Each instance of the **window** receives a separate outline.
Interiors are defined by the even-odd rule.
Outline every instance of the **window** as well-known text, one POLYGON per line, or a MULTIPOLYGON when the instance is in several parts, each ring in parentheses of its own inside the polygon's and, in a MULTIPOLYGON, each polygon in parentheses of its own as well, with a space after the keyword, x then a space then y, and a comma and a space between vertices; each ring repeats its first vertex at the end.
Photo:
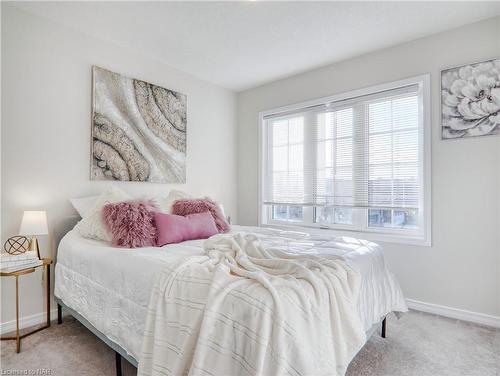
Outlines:
POLYGON ((410 79, 265 112, 261 114, 262 137, 261 144, 262 165, 261 180, 261 224, 312 227, 335 230, 349 231, 357 236, 389 241, 401 241, 422 244, 430 244, 430 188, 429 99, 429 76, 410 79))

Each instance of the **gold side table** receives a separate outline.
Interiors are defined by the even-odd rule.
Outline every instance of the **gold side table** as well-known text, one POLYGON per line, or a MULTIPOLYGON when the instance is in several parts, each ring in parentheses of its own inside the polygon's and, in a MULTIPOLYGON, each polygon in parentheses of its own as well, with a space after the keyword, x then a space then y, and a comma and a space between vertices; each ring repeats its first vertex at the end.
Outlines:
POLYGON ((43 258, 42 260, 43 264, 35 267, 31 267, 10 272, 0 272, 0 277, 7 277, 14 276, 16 280, 16 336, 1 337, 1 340, 16 340, 16 352, 19 353, 21 346, 21 339, 22 339, 30 335, 47 328, 51 326, 50 317, 50 266, 52 263, 52 259, 48 258, 43 258), (41 327, 24 334, 20 336, 19 319, 19 277, 28 274, 35 272, 36 268, 43 267, 46 281, 46 324, 41 327))

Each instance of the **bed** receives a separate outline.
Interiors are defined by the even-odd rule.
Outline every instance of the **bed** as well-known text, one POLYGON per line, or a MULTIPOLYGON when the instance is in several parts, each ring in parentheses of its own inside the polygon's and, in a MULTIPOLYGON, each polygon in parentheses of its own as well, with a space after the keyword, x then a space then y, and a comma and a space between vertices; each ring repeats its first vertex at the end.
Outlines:
MULTIPOLYGON (((132 250, 114 248, 103 242, 83 238, 74 230, 67 231, 77 219, 66 220, 66 230, 62 230, 62 238, 59 244, 55 272, 55 295, 58 303, 59 319, 63 308, 86 326, 117 352, 117 374, 121 373, 121 356, 137 367, 140 355, 147 311, 152 289, 160 273, 167 267, 178 262, 187 257, 203 254, 203 240, 188 241, 159 248, 144 248, 132 250)), ((350 251, 338 251, 361 275, 360 293, 357 306, 357 310, 368 339, 383 322, 382 329, 385 333, 385 316, 391 312, 406 312, 407 308, 400 287, 386 267, 381 248, 376 248, 369 251, 355 239, 351 239, 354 245, 350 251)), ((243 231, 258 232, 263 230, 257 228, 233 226, 233 232, 243 231)))

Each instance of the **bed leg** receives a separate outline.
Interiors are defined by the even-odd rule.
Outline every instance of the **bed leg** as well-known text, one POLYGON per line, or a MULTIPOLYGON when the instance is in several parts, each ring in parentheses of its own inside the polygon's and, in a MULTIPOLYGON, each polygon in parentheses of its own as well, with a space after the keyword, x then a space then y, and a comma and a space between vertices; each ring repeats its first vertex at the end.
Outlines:
POLYGON ((57 304, 57 322, 58 324, 62 324, 62 306, 59 304, 57 304))
POLYGON ((386 338, 386 326, 387 326, 386 322, 386 318, 385 317, 382 321, 381 337, 384 338, 386 338))
POLYGON ((122 358, 120 354, 119 353, 115 351, 115 355, 116 369, 116 376, 122 376, 122 369, 121 358, 122 358))

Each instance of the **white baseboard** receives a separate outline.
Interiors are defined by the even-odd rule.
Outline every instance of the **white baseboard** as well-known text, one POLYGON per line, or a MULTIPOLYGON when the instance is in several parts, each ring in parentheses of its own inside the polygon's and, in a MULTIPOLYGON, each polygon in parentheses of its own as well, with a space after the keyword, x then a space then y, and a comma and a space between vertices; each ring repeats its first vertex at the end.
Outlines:
MULTIPOLYGON (((45 323, 46 319, 46 312, 41 312, 41 313, 25 316, 20 318, 19 325, 21 329, 40 324, 45 323)), ((0 324, 0 332, 2 335, 6 333, 12 332, 16 330, 16 319, 9 321, 0 324)), ((57 308, 51 310, 50 314, 51 320, 55 320, 57 317, 57 308)))
POLYGON ((430 313, 464 321, 466 321, 498 328, 500 328, 500 316, 494 316, 466 310, 424 302, 411 299, 406 299, 408 307, 415 310, 430 313))

